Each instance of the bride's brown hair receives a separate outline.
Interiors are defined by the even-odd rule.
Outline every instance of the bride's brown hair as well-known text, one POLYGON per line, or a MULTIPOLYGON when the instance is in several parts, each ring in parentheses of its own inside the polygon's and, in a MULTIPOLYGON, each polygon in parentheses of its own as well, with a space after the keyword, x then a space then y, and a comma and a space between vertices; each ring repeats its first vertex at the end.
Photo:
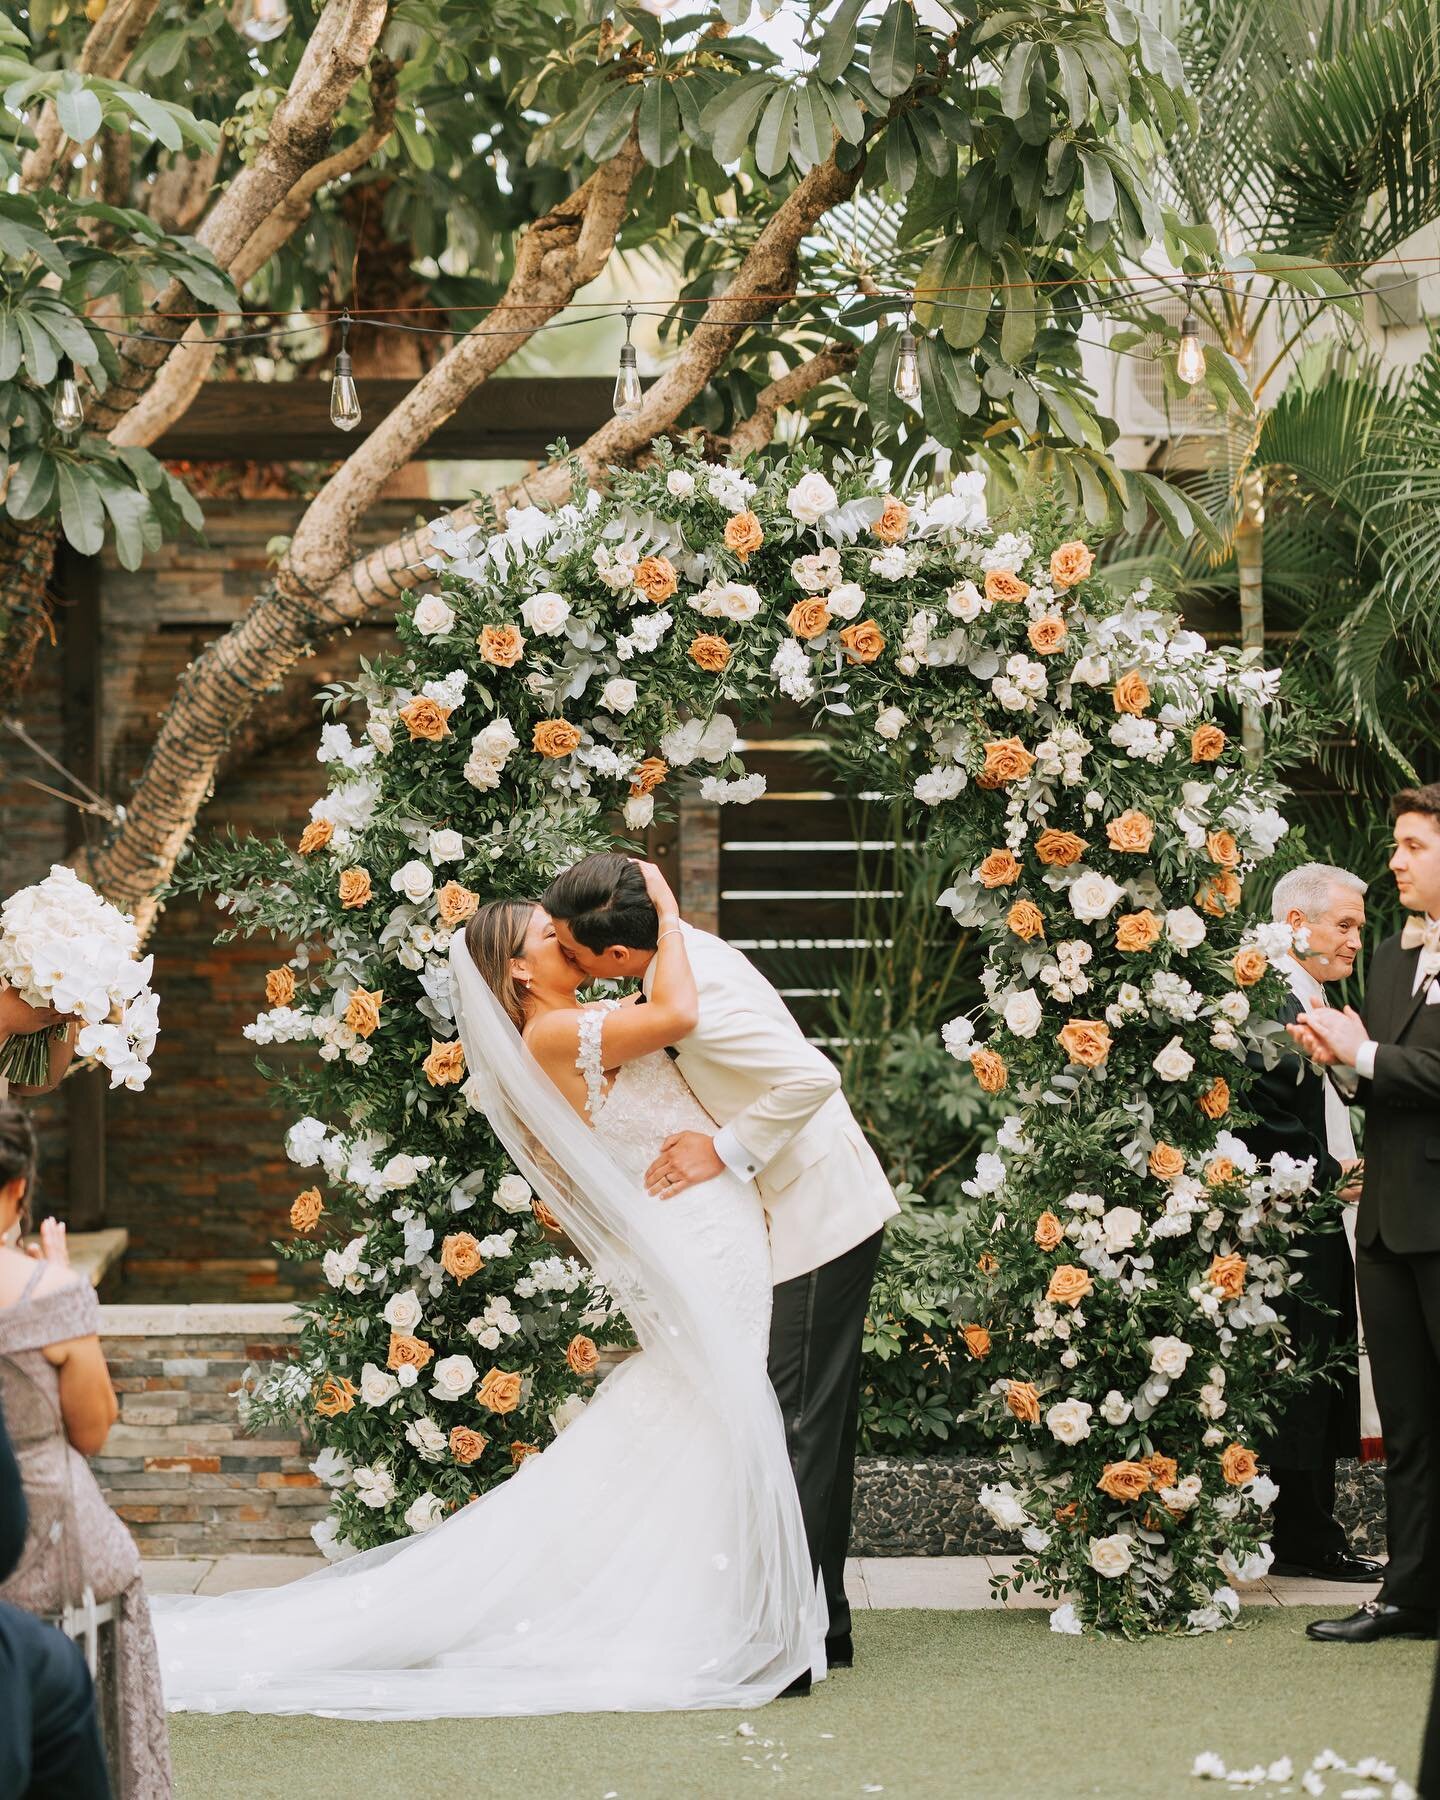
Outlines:
POLYGON ((465 936, 466 947, 480 975, 496 996, 516 1029, 523 1033, 525 1022, 524 988, 515 980, 510 964, 522 953, 535 907, 532 901, 503 899, 491 901, 479 907, 468 923, 465 936))

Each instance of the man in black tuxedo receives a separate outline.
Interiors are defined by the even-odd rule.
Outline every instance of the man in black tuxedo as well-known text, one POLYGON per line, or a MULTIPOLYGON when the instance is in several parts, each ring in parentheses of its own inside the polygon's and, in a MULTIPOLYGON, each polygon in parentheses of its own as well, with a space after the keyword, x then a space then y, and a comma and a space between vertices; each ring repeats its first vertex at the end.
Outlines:
POLYGON ((1367 973, 1365 1020, 1350 1008, 1310 1010, 1290 1027, 1291 1035, 1316 1061, 1350 1073, 1366 1115, 1365 1174, 1357 1222, 1357 1269, 1361 1306, 1387 1457, 1386 1481, 1388 1561, 1380 1596, 1346 1619, 1316 1622, 1307 1631, 1322 1641, 1370 1642, 1386 1636, 1434 1636, 1440 1608, 1440 980, 1440 782, 1400 792, 1392 802, 1395 847, 1389 864, 1409 917, 1402 932, 1378 946, 1367 973))
MULTIPOLYGON (((1295 1351, 1329 1365, 1339 1351, 1353 1365, 1342 1376, 1318 1378, 1285 1406, 1260 1453, 1278 1487, 1272 1539, 1277 1573, 1378 1584, 1384 1572, 1379 1563, 1352 1553, 1343 1528, 1335 1516, 1336 1461, 1359 1451, 1359 1379, 1353 1366, 1358 1332, 1353 1261, 1344 1229, 1308 1231, 1293 1242, 1300 1280, 1281 1306, 1295 1351)), ((1362 944, 1366 884, 1347 870, 1312 862, 1289 872, 1277 883, 1272 900, 1272 917, 1302 935, 1303 949, 1275 961, 1292 990, 1278 1018, 1287 1025, 1309 1007, 1325 1005, 1325 982, 1348 978, 1362 944)), ((1358 1164, 1345 1101, 1327 1071, 1311 1066, 1293 1049, 1269 1070, 1252 1058, 1258 1073, 1245 1102, 1260 1120, 1240 1133, 1252 1151, 1266 1160, 1278 1153, 1315 1161, 1315 1189, 1331 1190, 1358 1164)))

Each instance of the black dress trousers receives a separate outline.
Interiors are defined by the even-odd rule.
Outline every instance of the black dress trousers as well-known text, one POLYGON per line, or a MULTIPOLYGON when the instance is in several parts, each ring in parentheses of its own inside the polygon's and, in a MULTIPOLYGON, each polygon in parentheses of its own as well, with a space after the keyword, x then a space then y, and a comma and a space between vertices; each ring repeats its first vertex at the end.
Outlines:
POLYGON ((851 1631, 851 1617, 843 1580, 850 1536, 864 1322, 884 1233, 880 1230, 844 1254, 810 1272, 778 1284, 774 1289, 768 1371, 782 1411, 789 1454, 797 1485, 813 1567, 821 1574, 829 1613, 828 1636, 833 1639, 851 1631))

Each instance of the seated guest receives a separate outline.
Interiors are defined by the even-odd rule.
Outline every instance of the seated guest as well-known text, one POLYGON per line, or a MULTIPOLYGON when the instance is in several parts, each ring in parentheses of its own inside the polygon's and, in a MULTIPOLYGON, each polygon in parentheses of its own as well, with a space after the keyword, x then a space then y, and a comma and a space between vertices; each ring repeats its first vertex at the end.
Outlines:
MULTIPOLYGON (((19 1800, 109 1800, 110 1789, 97 1722, 93 1686, 80 1648, 58 1630, 11 1606, 0 1604, 0 1794, 19 1800)), ((0 1580, 7 1579, 20 1559, 26 1539, 27 1513, 18 1466, 0 1415, 0 1580)))
POLYGON ((1390 860, 1402 904, 1411 915, 1402 931, 1378 945, 1367 972, 1364 1020, 1354 1010, 1310 1009, 1288 1029, 1304 1051, 1353 1085, 1366 1114, 1365 1172, 1356 1230, 1360 1303, 1385 1444, 1388 1560, 1379 1597, 1345 1619, 1312 1622, 1307 1632, 1322 1641, 1369 1642, 1392 1636, 1434 1636, 1440 1608, 1440 980, 1440 782, 1400 792, 1392 802, 1394 850, 1390 860))
MULTIPOLYGON (((1280 1490, 1274 1509, 1273 1545, 1278 1573, 1378 1584, 1384 1570, 1375 1561, 1353 1554, 1334 1512, 1337 1458, 1359 1454, 1359 1398, 1357 1377, 1351 1369, 1338 1378, 1321 1376, 1286 1404, 1261 1454, 1280 1490)), ((1309 1006, 1324 1005, 1324 983, 1348 977, 1361 947, 1366 883, 1343 869, 1313 862, 1289 872, 1276 884, 1271 915, 1303 935, 1304 950, 1276 961, 1291 987, 1291 998, 1278 1017, 1287 1024, 1309 1006)), ((1266 1159, 1281 1152, 1315 1162, 1315 1188, 1328 1190, 1358 1165, 1346 1105, 1330 1077, 1292 1052, 1258 1075, 1246 1099, 1260 1121, 1241 1133, 1256 1155, 1266 1159)), ((1299 1282, 1281 1309, 1296 1352, 1326 1365, 1354 1359, 1358 1332, 1353 1263, 1347 1238, 1341 1230, 1314 1230, 1294 1240, 1299 1282)))
POLYGON ((100 1451, 118 1412, 98 1335, 98 1307, 92 1288, 69 1268, 63 1227, 48 1219, 42 1226, 42 1256, 37 1260, 14 1248, 35 1174, 35 1140, 27 1118, 12 1102, 0 1103, 0 1400, 18 1461, 29 1515, 29 1534, 19 1566, 0 1588, 0 1598, 33 1613, 57 1613, 91 1589, 97 1602, 118 1600, 124 1742, 117 1747, 125 1793, 160 1800, 172 1792, 162 1690, 136 1546, 120 1520, 110 1511, 84 1458, 100 1451))

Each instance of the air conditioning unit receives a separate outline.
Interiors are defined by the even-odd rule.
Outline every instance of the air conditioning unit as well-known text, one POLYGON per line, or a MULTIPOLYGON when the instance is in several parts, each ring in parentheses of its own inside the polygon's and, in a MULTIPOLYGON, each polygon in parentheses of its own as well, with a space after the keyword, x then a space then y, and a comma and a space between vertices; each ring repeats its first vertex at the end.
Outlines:
MULTIPOLYGON (((1180 398, 1167 395, 1163 372, 1165 357, 1174 358, 1174 343, 1157 334, 1151 339, 1112 355, 1112 416, 1123 436, 1152 440, 1171 440, 1190 435, 1219 435, 1224 429, 1222 419, 1207 389, 1201 384, 1180 398)), ((1183 298, 1167 296, 1150 302, 1150 309, 1162 316, 1177 332, 1186 309, 1183 298)), ((1218 344, 1219 338, 1202 314, 1200 325, 1201 341, 1209 345, 1218 344)), ((1116 323, 1111 330, 1124 328, 1116 323)))

